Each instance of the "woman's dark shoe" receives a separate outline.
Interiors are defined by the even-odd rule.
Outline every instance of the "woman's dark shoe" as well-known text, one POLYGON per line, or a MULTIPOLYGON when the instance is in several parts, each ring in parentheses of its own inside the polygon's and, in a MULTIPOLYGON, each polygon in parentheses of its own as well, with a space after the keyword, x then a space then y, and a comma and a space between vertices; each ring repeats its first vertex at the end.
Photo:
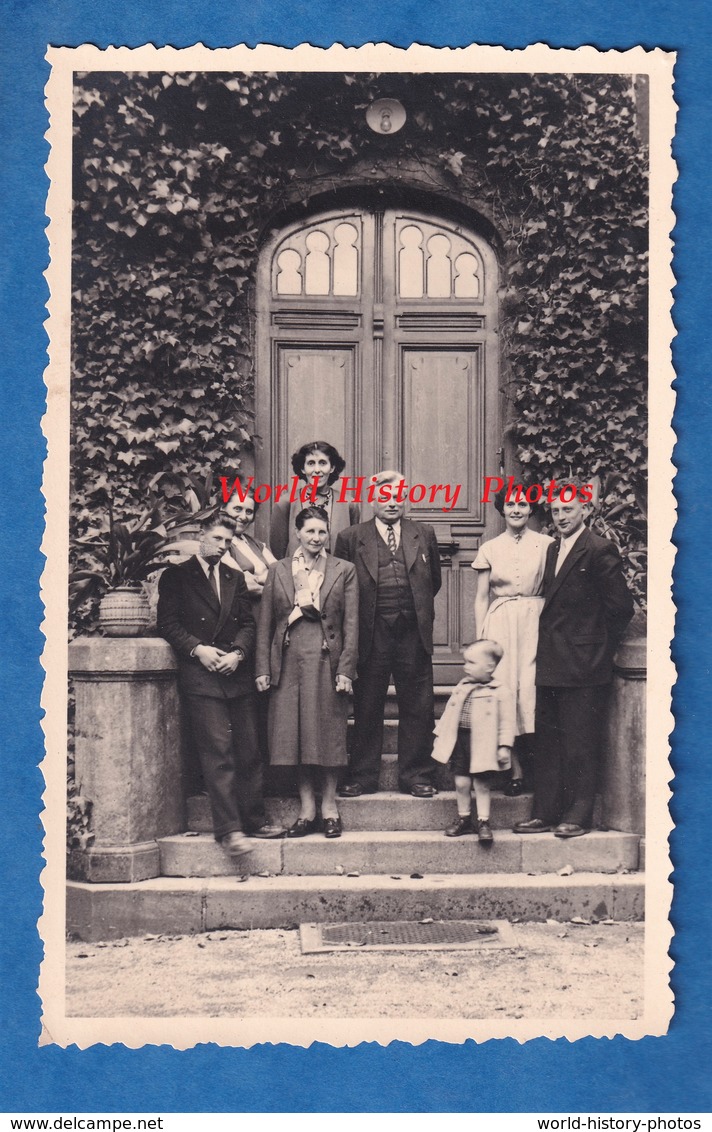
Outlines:
POLYGON ((516 797, 522 795, 524 792, 524 783, 522 778, 510 778, 503 790, 504 795, 508 797, 516 797))
POLYGON ((336 818, 328 817, 323 819, 323 831, 325 838, 330 839, 339 838, 342 833, 342 826, 341 817, 337 816, 336 818))
POLYGON ((467 834, 473 834, 475 831, 472 821, 471 815, 460 815, 455 822, 444 831, 444 835, 448 837, 458 837, 467 834))
POLYGON ((298 818, 292 826, 288 828, 286 834, 287 838, 300 838, 319 831, 320 827, 320 820, 318 816, 311 820, 302 818, 298 818))
POLYGON ((481 818, 478 822, 478 838, 480 843, 486 845, 491 845, 493 841, 493 835, 488 821, 481 818))

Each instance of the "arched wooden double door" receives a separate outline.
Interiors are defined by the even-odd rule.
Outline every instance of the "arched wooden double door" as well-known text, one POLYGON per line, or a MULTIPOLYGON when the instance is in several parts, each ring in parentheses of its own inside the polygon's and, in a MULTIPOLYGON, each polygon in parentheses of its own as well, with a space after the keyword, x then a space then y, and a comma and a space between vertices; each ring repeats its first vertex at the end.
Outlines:
MULTIPOLYGON (((425 485, 425 499, 409 506, 412 517, 434 524, 441 550, 444 578, 436 612, 436 681, 446 683, 458 677, 457 664, 461 646, 473 639, 474 572, 469 568, 480 540, 497 532, 491 505, 481 503, 483 478, 498 468, 497 265, 493 251, 482 238, 454 223, 409 210, 350 210, 326 212, 283 229, 262 252, 258 284, 257 431, 263 442, 257 455, 256 482, 281 483, 291 477, 290 454, 305 441, 321 437, 335 445, 347 460, 345 475, 366 476, 386 466, 402 469, 409 485, 425 485), (445 501, 445 487, 450 486, 450 504, 445 501), (430 488, 442 485, 435 498, 430 488)), ((371 518, 371 508, 363 505, 363 518, 371 518)))

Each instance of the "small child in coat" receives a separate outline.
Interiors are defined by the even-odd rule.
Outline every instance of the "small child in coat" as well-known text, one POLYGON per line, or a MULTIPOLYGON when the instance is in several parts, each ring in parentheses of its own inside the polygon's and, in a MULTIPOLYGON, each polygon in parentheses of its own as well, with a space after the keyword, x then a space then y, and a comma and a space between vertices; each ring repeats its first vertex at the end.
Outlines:
POLYGON ((465 677, 455 687, 435 728, 436 739, 432 753, 434 760, 443 763, 450 762, 455 782, 458 812, 458 820, 444 831, 446 836, 453 837, 476 832, 482 845, 491 845, 493 837, 489 822, 490 814, 490 789, 488 779, 490 772, 509 769, 515 729, 511 695, 493 676, 503 654, 503 648, 493 640, 478 640, 463 651, 465 677), (472 823, 471 795, 474 790, 477 824, 472 823))

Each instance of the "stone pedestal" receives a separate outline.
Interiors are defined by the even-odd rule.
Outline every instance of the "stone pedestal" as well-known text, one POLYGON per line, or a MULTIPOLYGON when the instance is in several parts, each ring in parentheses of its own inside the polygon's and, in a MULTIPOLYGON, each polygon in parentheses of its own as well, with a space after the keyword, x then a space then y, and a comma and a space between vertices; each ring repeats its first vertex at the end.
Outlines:
POLYGON ((646 642, 643 636, 632 635, 621 644, 615 659, 613 684, 611 689, 602 779, 601 820, 605 827, 616 830, 645 834, 646 695, 646 642))
POLYGON ((85 879, 96 882, 123 882, 142 880, 160 875, 158 839, 184 829, 181 763, 180 709, 174 653, 165 641, 155 638, 83 638, 74 640, 69 647, 69 669, 76 693, 76 778, 84 796, 91 801, 94 843, 85 855, 85 879))

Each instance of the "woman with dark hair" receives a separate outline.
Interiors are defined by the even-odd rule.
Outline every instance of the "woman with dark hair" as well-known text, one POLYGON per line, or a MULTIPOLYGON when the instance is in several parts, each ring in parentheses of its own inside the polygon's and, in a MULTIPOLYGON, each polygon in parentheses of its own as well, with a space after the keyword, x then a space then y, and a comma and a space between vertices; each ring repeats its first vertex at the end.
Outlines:
POLYGON ((246 483, 240 478, 242 497, 235 491, 222 509, 235 521, 235 535, 224 561, 242 572, 251 599, 258 601, 261 596, 267 577, 268 567, 277 560, 265 543, 255 538, 248 530, 254 521, 259 505, 248 491, 246 483))
MULTIPOLYGON (((498 677, 513 697, 516 736, 531 735, 535 729, 535 663, 538 639, 538 624, 543 601, 543 576, 547 549, 552 540, 548 535, 529 529, 529 521, 537 506, 523 500, 507 502, 505 490, 494 496, 495 507, 504 516, 505 532, 481 544, 472 566, 478 573, 474 606, 476 639, 496 640, 505 651, 498 670, 498 677)), ((516 741, 512 751, 512 774, 504 792, 511 797, 523 792, 523 777, 516 741)))
MULTIPOLYGON (((311 487, 315 477, 319 479, 314 503, 326 511, 329 527, 329 541, 325 549, 331 550, 340 531, 360 522, 360 508, 358 504, 339 501, 337 492, 332 486, 339 478, 345 467, 345 460, 331 444, 317 440, 303 445, 293 454, 291 460, 294 474, 311 487)), ((298 544, 295 521, 305 504, 298 500, 292 503, 287 499, 277 503, 273 509, 270 533, 270 546, 277 559, 293 554, 298 544)))
POLYGON ((303 837, 322 828, 326 838, 338 838, 343 831, 336 801, 337 776, 347 764, 346 737, 348 709, 358 654, 358 590, 355 566, 326 553, 330 527, 325 510, 309 505, 296 515, 297 548, 292 556, 270 566, 261 602, 257 638, 255 673, 258 692, 270 691, 269 714, 269 744, 271 765, 297 765, 301 813, 287 832, 287 837, 303 837), (316 786, 321 786, 321 821, 317 813, 316 786))

